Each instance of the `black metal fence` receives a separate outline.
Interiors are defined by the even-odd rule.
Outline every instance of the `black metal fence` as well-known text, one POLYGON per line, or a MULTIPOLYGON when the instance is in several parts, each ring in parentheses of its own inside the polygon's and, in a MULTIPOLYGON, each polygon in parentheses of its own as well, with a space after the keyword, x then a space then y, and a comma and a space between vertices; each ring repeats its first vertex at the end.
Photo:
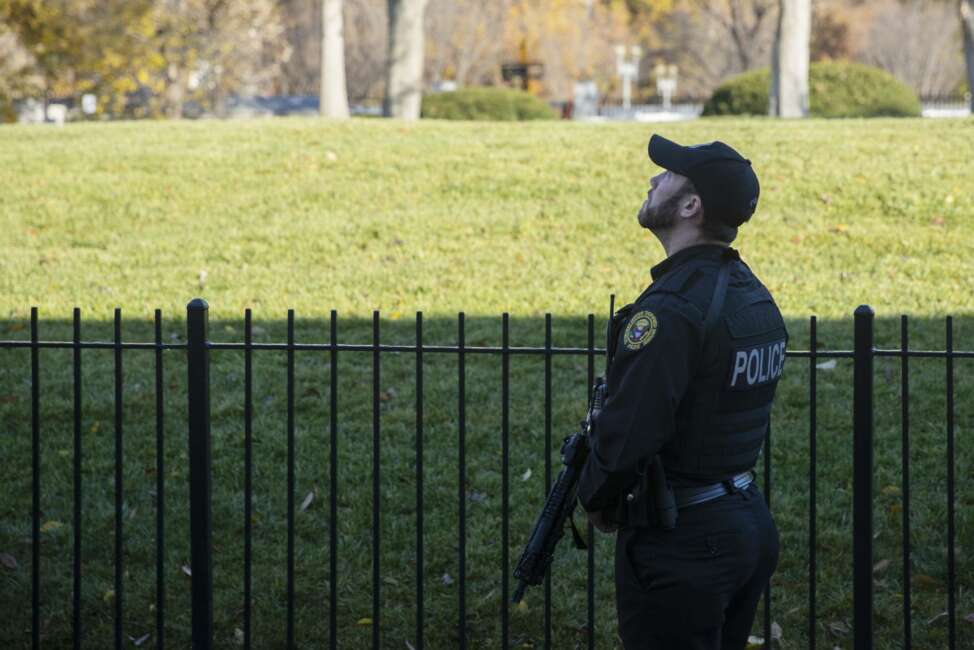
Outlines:
MULTIPOLYGON (((81 647, 81 605, 82 476, 81 463, 81 350, 97 348, 114 350, 115 406, 114 647, 125 645, 122 627, 123 596, 122 384, 123 350, 155 350, 156 446, 156 551, 155 646, 165 646, 166 593, 162 550, 165 545, 163 423, 163 350, 187 351, 193 647, 206 648, 213 646, 213 608, 210 419, 210 350, 230 349, 244 352, 244 447, 245 453, 243 647, 251 648, 252 590, 251 496, 253 472, 252 423, 252 354, 256 349, 287 352, 287 507, 286 645, 294 646, 295 471, 294 354, 300 351, 325 352, 330 358, 330 426, 329 644, 337 649, 337 447, 338 351, 372 354, 372 646, 380 648, 380 444, 380 355, 391 352, 415 354, 416 582, 415 648, 424 648, 424 503, 423 498, 424 354, 446 354, 458 357, 458 536, 457 543, 459 648, 467 648, 465 582, 466 535, 466 357, 472 354, 500 355, 502 364, 501 401, 502 482, 501 573, 502 580, 501 647, 509 647, 509 514, 510 361, 511 355, 541 355, 544 359, 545 449, 545 485, 551 485, 551 359, 557 355, 576 355, 587 359, 587 381, 593 383, 596 357, 605 350, 595 346, 595 319, 588 315, 586 347, 553 347, 550 313, 545 319, 544 347, 511 347, 508 314, 503 314, 501 347, 466 345, 464 313, 458 315, 456 345, 424 345, 422 313, 415 315, 415 345, 381 344, 379 312, 373 314, 371 344, 338 343, 336 313, 332 310, 328 343, 296 343, 293 310, 288 311, 286 343, 254 343, 251 310, 246 310, 243 343, 219 343, 209 340, 207 302, 196 298, 187 307, 187 343, 163 343, 160 310, 155 311, 155 342, 122 342, 120 310, 114 312, 114 341, 80 341, 80 310, 73 310, 73 341, 39 341, 37 308, 31 310, 30 341, 0 341, 0 349, 29 348, 31 361, 32 491, 31 585, 32 647, 40 647, 40 516, 41 508, 39 351, 43 348, 73 349, 74 394, 72 620, 74 647, 81 647)), ((809 374, 809 555, 808 648, 816 648, 816 460, 817 400, 816 365, 821 359, 850 358, 854 364, 853 409, 853 524, 854 648, 873 648, 873 360, 887 356, 900 360, 902 459, 903 647, 911 648, 910 532, 910 359, 918 357, 946 359, 947 575, 948 644, 951 650, 957 647, 955 492, 954 360, 974 357, 974 352, 953 350, 953 319, 946 318, 946 350, 910 350, 907 316, 901 318, 899 349, 877 349, 874 344, 874 313, 863 305, 855 311, 854 350, 817 350, 817 318, 809 320, 810 344, 807 351, 787 351, 789 357, 807 359, 809 374)), ((588 648, 595 647, 594 622, 595 613, 593 528, 588 525, 587 592, 588 648)), ((772 492, 771 431, 765 441, 763 487, 770 506, 772 492)), ((551 578, 544 588, 545 647, 551 647, 551 578)), ((769 648, 772 640, 770 584, 764 600, 764 637, 769 648)))

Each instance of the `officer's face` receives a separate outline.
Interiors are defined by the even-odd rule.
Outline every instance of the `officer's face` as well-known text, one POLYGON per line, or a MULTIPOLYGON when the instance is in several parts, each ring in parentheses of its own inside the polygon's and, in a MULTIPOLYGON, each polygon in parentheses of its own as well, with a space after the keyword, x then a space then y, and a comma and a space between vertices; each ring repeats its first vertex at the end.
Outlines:
POLYGON ((641 226, 656 232, 671 229, 676 223, 680 208, 680 203, 685 195, 682 190, 686 179, 682 176, 669 171, 665 170, 651 179, 647 197, 637 214, 637 219, 641 226))

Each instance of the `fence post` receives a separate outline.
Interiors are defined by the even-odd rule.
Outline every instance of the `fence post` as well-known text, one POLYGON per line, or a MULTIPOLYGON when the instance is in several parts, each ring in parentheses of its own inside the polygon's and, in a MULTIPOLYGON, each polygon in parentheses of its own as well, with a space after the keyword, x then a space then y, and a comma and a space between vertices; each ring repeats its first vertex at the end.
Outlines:
POLYGON ((871 649, 873 645, 872 615, 873 611, 873 523, 872 519, 873 477, 873 367, 874 345, 874 312, 868 305, 861 305, 855 310, 853 415, 854 419, 853 478, 853 545, 854 649, 871 649))
POLYGON ((208 305, 204 299, 196 298, 187 305, 188 397, 190 509, 192 592, 192 647, 196 650, 207 650, 212 647, 213 630, 212 619, 211 497, 211 455, 210 432, 208 331, 208 305))

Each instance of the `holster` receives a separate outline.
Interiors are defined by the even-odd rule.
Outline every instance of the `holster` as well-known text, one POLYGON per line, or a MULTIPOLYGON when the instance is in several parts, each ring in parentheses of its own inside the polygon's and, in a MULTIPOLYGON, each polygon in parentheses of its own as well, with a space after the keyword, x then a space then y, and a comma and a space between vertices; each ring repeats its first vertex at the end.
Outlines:
POLYGON ((672 529, 676 525, 678 513, 674 494, 666 479, 664 468, 658 454, 649 465, 644 467, 637 480, 630 489, 625 493, 612 511, 612 518, 616 523, 627 526, 672 529))

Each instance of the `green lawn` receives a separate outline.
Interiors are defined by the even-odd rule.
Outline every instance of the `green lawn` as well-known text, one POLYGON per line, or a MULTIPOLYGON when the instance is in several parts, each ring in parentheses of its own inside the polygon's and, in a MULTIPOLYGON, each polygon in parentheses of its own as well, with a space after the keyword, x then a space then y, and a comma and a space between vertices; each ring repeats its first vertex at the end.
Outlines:
MULTIPOLYGON (((207 297, 215 316, 238 318, 247 305, 261 318, 280 318, 289 306, 301 317, 320 317, 334 307, 344 315, 366 316, 378 308, 392 317, 422 309, 428 315, 512 313, 518 315, 603 313, 610 291, 626 297, 640 291, 661 250, 634 219, 654 169, 645 154, 652 126, 638 125, 396 123, 368 120, 332 126, 315 120, 180 123, 139 123, 52 127, 5 127, 0 133, 0 226, 3 230, 2 316, 22 319, 35 304, 46 318, 66 317, 76 305, 89 317, 108 320, 111 308, 121 306, 127 318, 148 317, 155 306, 175 316, 194 295, 207 297)), ((847 317, 858 303, 870 301, 880 313, 928 315, 970 309, 974 196, 974 120, 898 120, 793 122, 710 120, 655 128, 680 142, 723 139, 750 156, 764 189, 756 216, 742 229, 738 247, 774 291, 785 313, 797 316, 847 317)))
MULTIPOLYGON (((327 341, 329 311, 337 308, 341 342, 370 342, 372 309, 382 310, 382 342, 413 344, 413 312, 423 310, 426 343, 455 344, 457 311, 467 312, 467 345, 500 345, 500 312, 510 311, 512 346, 543 345, 545 312, 554 314, 554 345, 585 345, 585 315, 595 312, 598 344, 612 291, 624 302, 641 291, 662 251, 634 219, 654 168, 645 156, 648 125, 398 123, 370 120, 334 125, 311 119, 238 122, 150 123, 0 128, 0 339, 27 339, 30 306, 40 307, 42 338, 69 340, 73 306, 82 308, 84 339, 111 339, 113 307, 122 307, 124 340, 152 340, 152 309, 163 309, 165 341, 183 341, 185 304, 196 295, 209 300, 213 340, 242 341, 244 308, 253 308, 257 340, 284 341, 287 308, 297 311, 297 341, 327 341)), ((820 348, 851 347, 851 313, 860 302, 874 305, 880 346, 899 345, 899 313, 911 314, 911 344, 926 349, 944 349, 944 315, 953 314, 955 347, 974 350, 974 222, 974 120, 777 121, 720 119, 657 127, 681 143, 724 139, 752 159, 763 185, 758 211, 737 242, 743 256, 772 289, 790 325, 792 350, 809 349, 807 316, 818 315, 820 348)), ((946 533, 944 360, 914 359, 910 367, 914 648, 946 648, 946 533)), ((497 356, 471 355, 467 362, 467 602, 472 648, 499 646, 501 506, 501 363, 497 356)), ((414 360, 410 354, 388 354, 382 360, 382 442, 382 647, 401 648, 415 641, 414 360)), ((371 605, 371 356, 347 351, 339 358, 339 639, 342 647, 369 648, 371 605)), ((455 648, 457 609, 457 567, 457 369, 455 356, 427 354, 425 369, 425 599, 427 647, 455 648)), ((818 640, 821 648, 850 647, 851 599, 851 363, 818 371, 818 640)), ((258 351, 255 355, 254 634, 257 647, 281 647, 283 638, 286 498, 284 354, 258 351)), ((297 503, 315 489, 318 498, 297 517, 297 639, 306 647, 327 640, 329 371, 328 354, 298 352, 296 374, 297 503)), ((784 544, 771 602, 787 648, 807 647, 808 362, 792 358, 782 382, 774 422, 772 503, 784 544)), ((0 551, 17 559, 15 570, 0 564, 0 646, 20 647, 30 643, 30 353, 0 349, 0 551)), ((112 351, 83 353, 84 647, 101 647, 111 638, 114 422, 112 351)), ((70 635, 72 478, 71 351, 41 352, 43 522, 62 522, 42 534, 43 622, 49 646, 64 646, 70 635)), ((136 638, 153 631, 155 472, 154 372, 152 351, 125 352, 125 631, 136 638)), ((243 362, 238 352, 214 351, 212 376, 216 640, 231 648, 242 620, 243 362)), ((876 562, 876 609, 877 649, 901 648, 900 410, 899 361, 876 360, 876 562)), ((175 648, 188 645, 190 580, 179 568, 188 561, 184 354, 166 352, 167 642, 175 648)), ((540 357, 511 358, 511 563, 515 562, 544 494, 543 366, 540 357)), ((956 361, 958 648, 974 647, 974 627, 962 618, 974 609, 972 399, 972 360, 956 361)), ((571 648, 585 636, 584 557, 566 546, 554 572, 554 647, 571 648)), ((560 356, 553 361, 553 444, 572 428, 584 408, 586 359, 560 356)), ((614 647, 610 537, 597 544, 598 648, 614 647)), ((541 590, 532 590, 526 608, 511 610, 512 639, 540 646, 541 590)))

